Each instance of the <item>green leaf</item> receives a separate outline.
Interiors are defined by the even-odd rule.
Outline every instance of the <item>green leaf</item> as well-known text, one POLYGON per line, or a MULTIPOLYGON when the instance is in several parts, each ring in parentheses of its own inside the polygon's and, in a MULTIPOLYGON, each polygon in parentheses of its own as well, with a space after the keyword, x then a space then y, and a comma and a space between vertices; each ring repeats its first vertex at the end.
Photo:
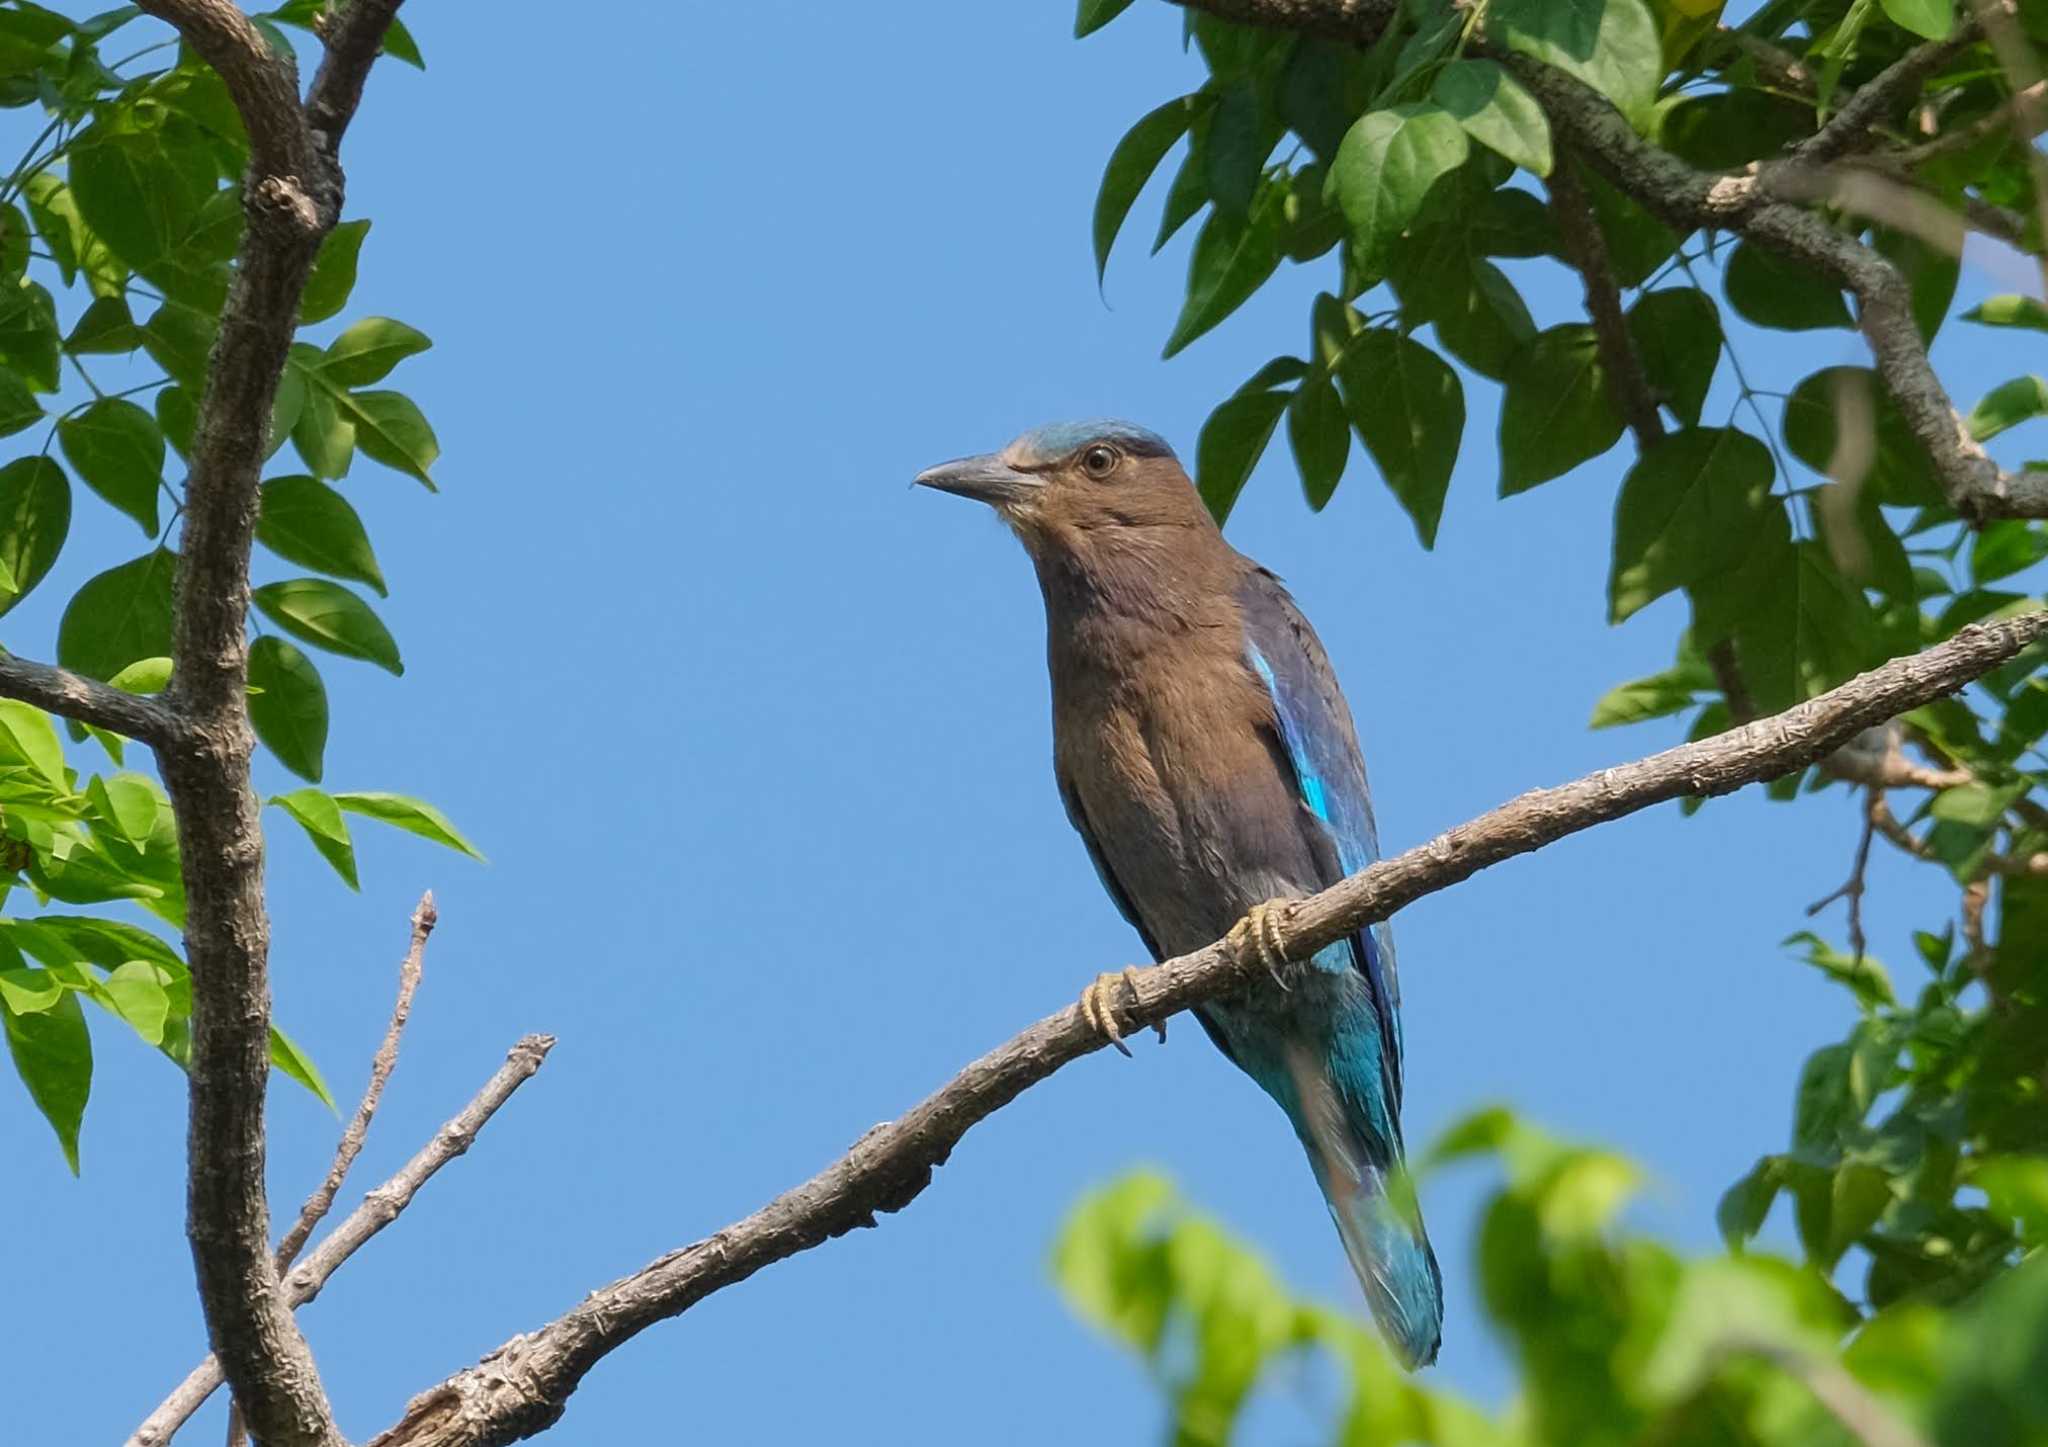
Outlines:
POLYGON ((135 322, 124 296, 97 297, 80 317, 64 344, 66 350, 77 355, 122 354, 132 352, 143 345, 143 331, 135 322))
POLYGON ((1214 209, 1198 235, 1191 254, 1186 300, 1162 354, 1169 358, 1228 316, 1270 277, 1279 264, 1284 190, 1270 186, 1263 188, 1246 215, 1240 218, 1220 208, 1214 209))
POLYGON ((310 1091, 333 1112, 337 1109, 326 1083, 310 1057, 280 1029, 272 1025, 269 1040, 269 1058, 275 1068, 310 1091))
POLYGON ((1540 332, 1509 366, 1500 422, 1501 496, 1511 496, 1548 481, 1609 450, 1620 438, 1624 425, 1613 404, 1593 327, 1574 322, 1540 332))
MULTIPOLYGON (((1698 169, 1710 171, 1738 170, 1752 162, 1772 158, 1813 131, 1813 105, 1759 90, 1733 89, 1681 97, 1663 110, 1657 138, 1662 147, 1698 169)), ((1706 12, 1710 24, 1716 11, 1706 12)))
POLYGON ((1775 471, 1768 448, 1759 440, 1736 429, 1710 428, 1671 433, 1645 449, 1623 479, 1618 499, 1609 587, 1610 622, 1619 623, 1662 595, 1734 567, 1746 555, 1763 519, 1775 471))
POLYGON ((1489 60, 1454 60, 1438 72, 1431 97, 1462 126, 1468 135, 1513 163, 1539 176, 1548 176, 1552 163, 1552 145, 1548 122, 1537 102, 1498 64, 1489 60))
POLYGON ((1792 543, 1782 510, 1773 510, 1742 566, 1692 585, 1695 634, 1703 646, 1732 636, 1757 705, 1762 712, 1777 712, 1846 680, 1869 663, 1874 646, 1874 619, 1863 593, 1842 577, 1820 542, 1792 543))
POLYGON ((252 644, 249 661, 249 683, 256 691, 248 699, 251 721, 258 738, 293 772, 315 783, 321 780, 330 713, 323 681, 314 664, 297 648, 283 639, 265 635, 252 644))
POLYGON ((80 215, 73 188, 46 169, 27 179, 22 189, 37 231, 48 246, 67 287, 83 271, 95 295, 120 295, 128 271, 80 215))
POLYGON ((1289 403, 1289 392, 1247 389, 1228 399, 1211 412, 1198 437, 1196 454, 1198 491, 1219 526, 1226 520, 1289 403))
POLYGON ((1349 459, 1350 437, 1344 405, 1327 371, 1320 369, 1297 388, 1287 408, 1289 442, 1301 475, 1305 495, 1312 509, 1320 511, 1332 497, 1349 459))
POLYGON ((1954 22, 1953 0, 1881 0, 1883 11, 1895 24, 1928 40, 1945 40, 1951 32, 1954 22))
POLYGON ((1835 1158, 1842 1134, 1860 1120, 1861 1112, 1856 1109, 1850 1087, 1851 1048, 1840 1043, 1816 1049, 1803 1066, 1795 1098, 1793 1147, 1823 1159, 1835 1158))
POLYGON ((1759 326, 1789 330, 1805 330, 1852 326, 1853 320, 1838 288, 1814 270, 1746 241, 1738 243, 1725 265, 1723 283, 1728 302, 1741 317, 1759 326))
POLYGON ((1712 675, 1703 666, 1695 665, 1671 670, 1618 685, 1605 694, 1596 702, 1588 726, 1597 729, 1636 723, 1677 713, 1693 705, 1700 693, 1713 687, 1712 675))
POLYGON ((196 309, 173 302, 168 302, 158 308, 143 326, 143 345, 153 359, 184 389, 195 398, 203 393, 209 356, 216 331, 214 318, 196 309))
POLYGON ((360 889, 355 856, 349 831, 339 806, 332 797, 318 789, 302 789, 292 793, 274 797, 269 802, 283 809, 301 825, 317 850, 352 889, 360 889))
POLYGON ((421 801, 402 795, 380 792, 351 792, 333 795, 342 810, 371 817, 468 855, 483 863, 484 857, 438 809, 421 801))
POLYGON ((1074 32, 1075 38, 1082 38, 1105 26, 1130 6, 1133 0, 1079 0, 1074 32))
POLYGON ((1469 151, 1466 136, 1457 119, 1437 103, 1416 103, 1365 113, 1347 132, 1330 167, 1328 185, 1348 223, 1361 265, 1369 272, 1378 272, 1393 244, 1420 213, 1433 185, 1464 162, 1469 151))
POLYGON ((89 1034, 76 995, 68 991, 51 1006, 38 1012, 19 1014, 6 1007, 4 996, 0 996, 0 1017, 14 1064, 32 1099, 56 1132, 67 1162, 75 1175, 79 1168, 79 1131, 90 1090, 92 1058, 89 1034))
POLYGON ((2020 521, 2001 521, 1985 524, 1977 534, 1970 551, 1970 576, 1980 586, 2020 573, 2048 556, 2048 536, 2039 525, 2020 521))
POLYGON ((2026 328, 2048 332, 2048 304, 2035 298, 2016 294, 2008 294, 1989 298, 1962 314, 1962 319, 1990 326, 2026 328))
POLYGON ((1535 336, 1536 329, 1523 300, 1508 277, 1492 262, 1471 254, 1464 236, 1440 229, 1409 239, 1393 259, 1391 281, 1401 301, 1404 329, 1430 323, 1444 348, 1479 374, 1496 379, 1504 377, 1516 354, 1535 336))
POLYGON ((2030 375, 2011 379, 1994 388, 1981 399, 1965 421, 1973 440, 1982 442, 2020 423, 2048 412, 2048 382, 2037 376, 2030 375))
POLYGON ((322 579, 302 578, 268 584, 253 591, 252 599, 262 612, 285 631, 306 642, 345 656, 370 661, 400 676, 404 668, 394 639, 369 605, 349 590, 322 579))
POLYGON ((168 685, 172 667, 172 659, 160 656, 140 659, 120 669, 107 681, 112 686, 140 694, 153 694, 162 692, 168 685))
POLYGON ((1926 455, 1874 372, 1866 368, 1834 367, 1814 373, 1797 384, 1786 403, 1782 430, 1788 449, 1809 467, 1838 481, 1868 481, 1882 504, 1902 506, 1946 506, 1944 497, 1934 479, 1926 455), (1867 466, 1857 471, 1847 464, 1867 459, 1867 466))
POLYGON ((41 405, 25 383, 13 371, 0 369, 0 438, 19 432, 41 420, 45 414, 41 405))
POLYGON ((1463 391, 1455 372, 1432 351, 1411 338, 1377 328, 1352 339, 1336 370, 1348 417, 1391 490, 1408 513, 1425 548, 1433 547, 1449 481, 1462 440, 1465 418, 1463 391))
POLYGON ((352 324, 328 346, 319 370, 342 387, 361 387, 380 381, 404 358, 427 351, 433 344, 427 336, 406 324, 387 318, 369 317, 352 324))
POLYGON ((340 222, 324 239, 307 280, 300 304, 301 325, 327 320, 342 310, 355 285, 360 251, 371 224, 368 219, 340 222))
POLYGON ((1878 252, 1891 261, 1908 282, 1911 294, 1911 309, 1923 344, 1931 344, 1947 314, 1960 280, 1960 257, 1958 252, 1928 241, 1915 232, 1879 226, 1874 230, 1873 241, 1878 252))
POLYGON ((124 773, 108 778, 95 777, 89 786, 89 793, 103 820, 119 831, 123 838, 139 847, 145 847, 153 836, 168 806, 153 781, 142 775, 124 773))
POLYGON ((44 455, 21 457, 0 468, 0 561, 11 581, 0 593, 0 614, 4 614, 46 577, 67 539, 71 508, 70 486, 61 466, 44 455))
POLYGON ((1093 219, 1093 238, 1099 285, 1106 274, 1106 265, 1115 240, 1139 194, 1172 146, 1188 132, 1199 98, 1190 96, 1170 101, 1145 115, 1124 135, 1111 154, 1098 190, 1093 219))
POLYGON ((49 970, 33 968, 0 969, 0 1007, 18 1014, 39 1013, 58 1003, 66 992, 66 986, 49 970))
POLYGON ((48 714, 26 703, 10 699, 0 699, 0 749, 6 749, 29 764, 58 796, 70 794, 71 788, 62 748, 48 714))
POLYGON ((1716 1221, 1725 1242, 1732 1251, 1758 1233, 1780 1187, 1777 1158, 1767 1156, 1725 1192, 1717 1206, 1716 1221))
POLYGON ((1224 88, 1212 110, 1202 156, 1209 194, 1219 210, 1241 215, 1247 210, 1277 136, 1263 116, 1257 90, 1248 79, 1224 88))
POLYGON ((124 962, 111 972, 92 993, 93 997, 130 1025, 146 1043, 157 1047, 163 1043, 166 1023, 170 1015, 170 1001, 155 965, 141 960, 124 962))
POLYGON ((340 393, 337 401, 352 423, 356 446, 373 460, 412 476, 434 489, 428 471, 439 454, 438 440, 417 406, 405 395, 394 390, 340 393))
POLYGON ((189 460, 197 418, 197 410, 191 394, 175 384, 158 390, 154 406, 156 418, 167 443, 184 459, 189 460))
POLYGON ((126 400, 107 398, 94 402, 81 413, 61 419, 56 429, 63 450, 82 480, 105 500, 137 522, 148 536, 155 537, 159 528, 157 503, 165 454, 165 440, 157 421, 146 410, 126 400))
POLYGON ((95 678, 108 679, 136 660, 169 656, 172 638, 172 583, 177 557, 165 549, 158 549, 88 579, 69 603, 59 624, 57 650, 60 665, 95 678))
POLYGON ((347 475, 356 446, 356 432, 352 414, 343 412, 339 394, 322 380, 316 379, 307 384, 301 410, 291 429, 292 441, 309 470, 315 477, 335 479, 347 475))
POLYGON ((0 284, 0 362, 12 368, 37 392, 48 393, 58 391, 61 341, 52 298, 42 286, 32 282, 22 285, 0 284))
POLYGON ((308 476, 285 476, 266 481, 261 490, 261 508, 255 538, 284 560, 333 576, 367 584, 383 597, 388 589, 359 516, 341 493, 308 476))
POLYGON ((1723 346, 1723 333, 1717 309, 1712 299, 1697 287, 1688 286, 1643 293, 1628 311, 1628 326, 1649 385, 1687 426, 1697 426, 1717 369, 1723 346))
POLYGON ((1638 127, 1644 122, 1664 74, 1661 45, 1655 22, 1641 0, 1492 0, 1484 12, 1488 39, 1572 75, 1602 93, 1638 127))
POLYGON ((218 173, 198 128, 184 118, 172 117, 149 129, 117 129, 102 121, 91 128, 70 148, 67 177, 81 217, 117 256, 133 268, 146 272, 175 252, 200 220, 201 207, 215 194, 218 173))
POLYGON ((382 53, 422 71, 426 68, 416 40, 397 15, 393 15, 387 26, 382 47, 382 53))
POLYGON ((1841 575, 1861 587, 1878 589, 1896 602, 1911 604, 1919 598, 1910 559, 1903 544, 1882 514, 1874 488, 1830 482, 1816 489, 1809 496, 1818 536, 1841 575))

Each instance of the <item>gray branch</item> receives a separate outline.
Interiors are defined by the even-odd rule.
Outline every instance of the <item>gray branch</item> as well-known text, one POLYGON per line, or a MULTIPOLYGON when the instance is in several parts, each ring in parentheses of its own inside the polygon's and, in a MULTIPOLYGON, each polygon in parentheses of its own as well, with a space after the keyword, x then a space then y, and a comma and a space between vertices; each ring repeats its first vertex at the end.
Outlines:
MULTIPOLYGON (((561 1418, 570 1394, 598 1361, 645 1329, 774 1263, 906 1207, 971 1127, 1056 1070, 1107 1043, 1071 1006, 981 1057, 905 1115, 868 1132, 838 1161, 742 1220, 594 1293, 563 1317, 505 1343, 480 1361, 420 1395, 370 1447, 497 1447, 540 1433, 561 1418)), ((2048 634, 2048 610, 1969 627, 1920 655, 1900 658, 1782 714, 1556 788, 1537 790, 1278 912, 1280 952, 1293 961, 1489 866, 1666 800, 1726 792, 1809 765, 1872 725, 1953 692, 2048 634)), ((1139 972, 1118 1021, 1128 1031, 1163 1021, 1179 1010, 1256 985, 1267 968, 1256 958, 1237 959, 1220 942, 1139 972)))
POLYGON ((153 745, 169 737, 172 721, 167 711, 152 699, 58 668, 0 652, 0 696, 26 702, 54 714, 153 745))
MULTIPOLYGON (((555 1042, 547 1035, 528 1035, 516 1043, 504 1063, 472 1101, 387 1181, 367 1194, 362 1204, 324 1239, 283 1281, 283 1299, 293 1309, 314 1299, 339 1267, 379 1232, 398 1218, 433 1174, 469 1149, 486 1123, 525 1081, 538 1071, 555 1042)), ((223 1382, 219 1360, 210 1356, 195 1369, 128 1439, 124 1447, 163 1447, 223 1382)))

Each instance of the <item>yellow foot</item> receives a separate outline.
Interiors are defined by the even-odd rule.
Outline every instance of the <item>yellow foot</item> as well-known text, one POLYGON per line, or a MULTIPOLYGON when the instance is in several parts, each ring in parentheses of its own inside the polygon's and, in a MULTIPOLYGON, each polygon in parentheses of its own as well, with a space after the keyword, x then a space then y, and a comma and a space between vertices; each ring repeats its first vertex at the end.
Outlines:
POLYGON ((1273 900, 1254 905, 1226 936, 1225 942, 1235 958, 1243 961, 1248 955, 1259 959, 1280 989, 1290 989, 1282 971, 1286 962, 1281 949, 1279 917, 1288 906, 1285 901, 1273 900))
MULTIPOLYGON (((1116 1006, 1110 993, 1121 988, 1135 1000, 1137 993, 1137 966, 1126 966, 1121 972, 1101 974, 1082 992, 1078 1004, 1084 1021, 1107 1038, 1116 1049, 1127 1057, 1131 1056, 1115 1017, 1116 1006)), ((1162 1044, 1166 1038, 1166 1027, 1163 1021, 1153 1026, 1162 1044)))

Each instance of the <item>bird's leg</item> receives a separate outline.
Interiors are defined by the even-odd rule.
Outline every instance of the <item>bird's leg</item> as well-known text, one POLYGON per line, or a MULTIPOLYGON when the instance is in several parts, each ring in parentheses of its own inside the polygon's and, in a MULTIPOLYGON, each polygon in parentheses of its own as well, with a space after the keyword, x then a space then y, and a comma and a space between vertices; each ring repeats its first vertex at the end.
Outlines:
MULTIPOLYGON (((1131 1056, 1115 1018, 1115 1007, 1108 992, 1121 988, 1129 993, 1135 1001, 1137 994, 1137 966, 1127 966, 1120 972, 1102 974, 1083 991, 1078 1002, 1083 1020, 1106 1037, 1112 1045, 1127 1057, 1131 1056)), ((1155 1022, 1154 1027, 1162 1044, 1166 1038, 1165 1022, 1155 1022)))
POLYGON ((1277 985, 1283 990, 1291 989, 1282 972, 1286 962, 1281 947, 1279 916, 1289 905, 1286 901, 1270 900, 1253 905, 1226 936, 1225 943, 1236 959, 1243 960, 1249 954, 1259 959, 1277 985))

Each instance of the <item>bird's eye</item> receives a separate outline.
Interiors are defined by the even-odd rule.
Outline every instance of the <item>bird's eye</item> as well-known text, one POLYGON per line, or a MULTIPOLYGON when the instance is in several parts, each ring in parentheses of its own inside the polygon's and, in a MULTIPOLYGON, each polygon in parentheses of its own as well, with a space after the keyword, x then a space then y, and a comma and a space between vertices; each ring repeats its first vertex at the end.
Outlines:
POLYGON ((1097 479, 1105 478, 1113 471, 1118 460, 1118 452, 1106 445, 1098 444, 1088 448, 1083 454, 1081 461, 1084 471, 1090 476, 1097 479))

